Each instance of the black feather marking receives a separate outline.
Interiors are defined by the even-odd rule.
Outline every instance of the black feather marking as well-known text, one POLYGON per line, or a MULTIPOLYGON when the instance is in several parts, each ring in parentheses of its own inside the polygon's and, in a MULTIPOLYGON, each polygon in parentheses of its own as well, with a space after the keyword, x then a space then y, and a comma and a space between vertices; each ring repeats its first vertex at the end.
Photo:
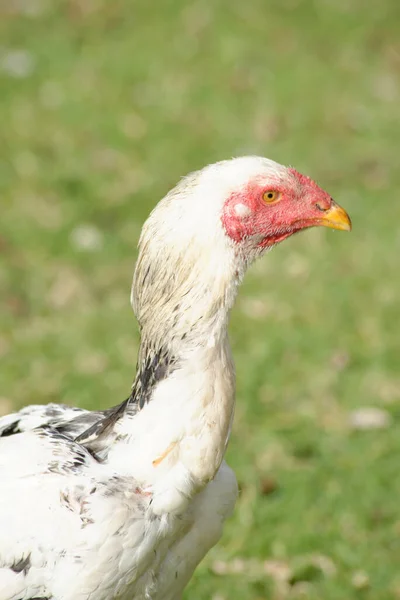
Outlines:
POLYGON ((42 427, 32 430, 40 437, 49 441, 52 446, 52 454, 53 460, 49 461, 48 468, 49 472, 56 473, 61 475, 81 473, 83 469, 89 467, 92 463, 93 455, 86 448, 81 446, 69 437, 50 427, 42 427))
POLYGON ((145 283, 150 271, 150 265, 149 265, 146 270, 143 276, 142 281, 142 288, 145 284, 145 283))
POLYGON ((4 437, 12 435, 20 432, 19 425, 20 421, 18 418, 18 420, 11 424, 7 427, 0 433, 0 437, 4 437))
POLYGON ((31 567, 30 554, 28 554, 25 558, 21 558, 18 562, 14 562, 11 566, 10 569, 16 573, 20 573, 23 572, 24 575, 26 575, 31 567))
POLYGON ((104 412, 100 411, 94 412, 88 412, 77 416, 70 420, 57 424, 56 429, 72 438, 75 438, 104 416, 104 412))
POLYGON ((61 505, 71 512, 77 514, 81 521, 81 527, 83 528, 94 523, 90 510, 90 504, 88 501, 88 491, 83 486, 77 485, 70 488, 66 488, 60 491, 60 501, 61 505))
POLYGON ((176 359, 170 355, 166 348, 162 348, 155 352, 151 350, 145 353, 145 358, 138 367, 136 378, 132 390, 130 401, 139 405, 139 409, 142 409, 149 400, 156 384, 166 378, 176 366, 176 359))
POLYGON ((70 422, 74 422, 77 417, 72 418, 74 412, 82 418, 82 414, 91 414, 83 409, 76 407, 69 407, 63 404, 58 405, 51 402, 50 404, 41 406, 29 406, 22 409, 16 414, 13 422, 3 427, 0 426, 0 437, 4 437, 41 427, 50 426, 54 428, 67 425, 70 422))
POLYGON ((104 412, 105 416, 74 439, 76 443, 85 445, 111 432, 115 424, 124 413, 129 400, 129 398, 117 406, 104 412))

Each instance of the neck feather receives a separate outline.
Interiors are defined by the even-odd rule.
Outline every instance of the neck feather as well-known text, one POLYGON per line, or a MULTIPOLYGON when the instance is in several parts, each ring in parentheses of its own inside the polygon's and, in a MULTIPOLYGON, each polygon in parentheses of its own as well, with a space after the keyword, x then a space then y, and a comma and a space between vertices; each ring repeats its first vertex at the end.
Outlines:
POLYGON ((185 363, 199 361, 199 368, 204 368, 204 362, 199 357, 213 352, 220 346, 227 344, 227 328, 230 309, 234 302, 239 284, 244 274, 244 267, 239 269, 233 253, 228 253, 228 259, 224 261, 217 258, 218 252, 204 253, 200 256, 191 256, 188 249, 183 253, 168 251, 154 253, 153 247, 142 248, 136 267, 132 290, 132 304, 138 320, 141 334, 141 343, 138 358, 137 373, 132 392, 132 396, 137 399, 141 407, 149 400, 156 384, 167 377, 178 368, 182 369, 185 363))

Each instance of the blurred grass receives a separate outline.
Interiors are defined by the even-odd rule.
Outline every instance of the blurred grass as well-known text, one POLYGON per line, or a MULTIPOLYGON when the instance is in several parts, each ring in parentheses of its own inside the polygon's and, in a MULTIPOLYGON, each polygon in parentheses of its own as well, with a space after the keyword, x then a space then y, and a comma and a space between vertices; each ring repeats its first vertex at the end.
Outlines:
POLYGON ((400 4, 395 0, 314 0, 248 1, 164 0, 158 3, 97 0, 20 0, 0 6, 0 207, 0 381, 1 411, 28 404, 58 401, 90 407, 108 407, 124 399, 133 376, 138 337, 127 299, 140 227, 152 206, 183 174, 215 160, 247 153, 258 153, 295 166, 313 177, 350 211, 355 226, 351 236, 315 229, 289 241, 251 269, 232 317, 231 331, 238 376, 238 407, 228 458, 238 475, 242 490, 238 506, 221 542, 198 569, 185 597, 201 600, 369 599, 387 600, 400 598, 400 481, 397 475, 400 449, 399 298, 400 215, 398 158, 400 82, 400 4), (349 426, 352 410, 377 406, 387 416, 387 428, 356 431, 349 426))

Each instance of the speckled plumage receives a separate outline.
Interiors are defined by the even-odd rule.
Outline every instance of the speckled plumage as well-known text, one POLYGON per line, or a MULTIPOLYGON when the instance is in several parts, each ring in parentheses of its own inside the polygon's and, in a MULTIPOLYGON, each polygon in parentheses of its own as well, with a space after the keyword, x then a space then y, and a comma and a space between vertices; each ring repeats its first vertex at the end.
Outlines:
MULTIPOLYGON (((249 222, 253 209, 244 204, 243 194, 250 181, 261 186, 286 183, 299 194, 300 184, 287 168, 263 158, 245 157, 212 165, 183 179, 156 207, 143 227, 132 289, 132 304, 139 323, 141 338, 136 377, 129 397, 111 410, 91 412, 61 405, 31 406, 0 419, 0 600, 178 600, 196 566, 221 535, 223 522, 233 510, 237 494, 236 477, 223 460, 232 425, 235 397, 235 375, 227 334, 228 315, 247 266, 266 249, 258 223, 250 236, 249 222), (247 220, 244 234, 235 239, 240 220, 247 220), (223 216, 236 235, 230 238, 223 223, 223 216)), ((266 234, 272 234, 267 221, 266 234)))

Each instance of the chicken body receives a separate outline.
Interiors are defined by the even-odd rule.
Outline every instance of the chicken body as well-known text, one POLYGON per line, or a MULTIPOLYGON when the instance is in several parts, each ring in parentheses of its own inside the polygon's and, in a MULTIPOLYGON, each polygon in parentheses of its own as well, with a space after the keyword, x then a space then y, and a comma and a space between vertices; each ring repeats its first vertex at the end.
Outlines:
POLYGON ((227 334, 228 316, 247 266, 268 249, 299 230, 316 225, 350 229, 349 217, 311 180, 272 161, 257 157, 245 157, 212 165, 183 179, 156 207, 143 228, 132 290, 132 304, 142 333, 136 377, 129 399, 111 409, 93 412, 57 405, 27 407, 0 420, 0 600, 178 600, 198 563, 220 537, 224 520, 231 514, 237 495, 236 477, 223 460, 232 424, 235 399, 235 375, 227 334))

